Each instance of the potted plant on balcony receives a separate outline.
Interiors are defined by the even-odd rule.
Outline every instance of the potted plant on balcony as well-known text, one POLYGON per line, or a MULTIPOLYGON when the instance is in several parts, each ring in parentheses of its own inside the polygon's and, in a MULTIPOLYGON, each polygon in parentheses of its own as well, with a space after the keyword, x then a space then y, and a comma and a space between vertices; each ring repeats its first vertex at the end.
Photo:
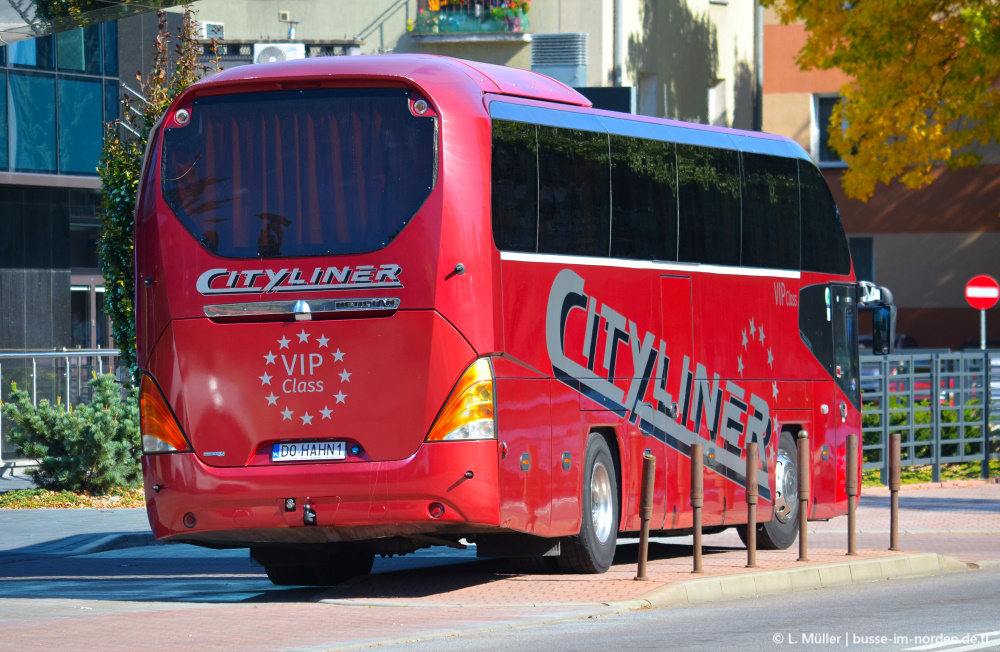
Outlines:
POLYGON ((489 13, 494 25, 494 31, 522 32, 528 29, 528 25, 527 14, 530 8, 530 0, 507 0, 498 6, 492 8, 489 13))

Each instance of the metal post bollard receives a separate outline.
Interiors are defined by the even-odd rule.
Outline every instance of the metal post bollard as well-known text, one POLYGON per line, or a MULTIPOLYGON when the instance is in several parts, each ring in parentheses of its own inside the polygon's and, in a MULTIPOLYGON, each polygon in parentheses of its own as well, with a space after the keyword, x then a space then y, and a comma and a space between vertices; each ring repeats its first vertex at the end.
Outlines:
POLYGON ((703 445, 694 443, 691 448, 691 503, 693 510, 693 573, 702 573, 702 510, 704 502, 703 453, 703 445))
POLYGON ((807 539, 809 492, 810 483, 809 478, 810 473, 809 462, 810 458, 809 449, 809 436, 807 431, 803 430, 798 433, 798 466, 799 530, 799 556, 797 560, 802 562, 809 561, 807 552, 808 550, 807 539))
POLYGON ((901 481, 901 434, 897 432, 890 435, 889 472, 889 486, 891 494, 890 525, 890 551, 899 551, 898 537, 899 533, 899 493, 901 481))
POLYGON ((848 547, 847 556, 856 556, 856 498, 858 494, 858 467, 859 455, 857 434, 849 434, 847 438, 847 467, 846 490, 848 502, 848 547))
POLYGON ((746 499, 748 514, 746 543, 747 549, 747 568, 756 568, 756 510, 758 502, 758 444, 752 442, 747 449, 746 474, 746 499))
POLYGON ((640 499, 640 510, 641 526, 637 575, 634 579, 640 581, 648 580, 646 574, 649 537, 649 525, 652 514, 652 509, 654 489, 656 457, 649 453, 645 453, 643 459, 641 492, 640 499))

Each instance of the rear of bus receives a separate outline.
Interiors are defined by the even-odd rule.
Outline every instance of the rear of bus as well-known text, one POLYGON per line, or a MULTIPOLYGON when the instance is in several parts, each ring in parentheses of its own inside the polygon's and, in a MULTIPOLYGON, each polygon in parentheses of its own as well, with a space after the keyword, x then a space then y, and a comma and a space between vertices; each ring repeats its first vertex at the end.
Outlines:
POLYGON ((227 70, 193 86, 177 99, 151 136, 142 178, 136 223, 137 348, 142 375, 143 463, 149 518, 156 538, 219 547, 248 547, 270 572, 321 545, 358 553, 362 566, 373 552, 391 553, 498 527, 497 465, 491 354, 499 349, 494 281, 497 264, 489 224, 489 124, 479 83, 458 63, 419 57, 356 57, 350 61, 316 60, 227 70))

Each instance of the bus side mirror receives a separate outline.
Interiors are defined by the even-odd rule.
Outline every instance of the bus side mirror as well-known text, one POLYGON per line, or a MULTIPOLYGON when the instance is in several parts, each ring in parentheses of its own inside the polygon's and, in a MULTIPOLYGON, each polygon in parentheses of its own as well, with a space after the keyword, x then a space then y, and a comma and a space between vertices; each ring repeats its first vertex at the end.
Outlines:
POLYGON ((895 305, 877 305, 873 311, 873 355, 887 355, 891 353, 895 342, 896 320, 896 309, 895 305))

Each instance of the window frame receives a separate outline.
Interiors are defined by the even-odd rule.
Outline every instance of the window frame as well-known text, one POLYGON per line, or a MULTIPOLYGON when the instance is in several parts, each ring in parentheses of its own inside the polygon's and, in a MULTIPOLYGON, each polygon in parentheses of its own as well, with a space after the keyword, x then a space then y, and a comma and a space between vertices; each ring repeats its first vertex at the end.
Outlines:
MULTIPOLYGON (((829 168, 847 168, 848 164, 841 159, 830 161, 821 161, 821 147, 824 128, 820 123, 820 101, 832 99, 837 100, 843 99, 838 92, 832 93, 814 93, 811 98, 810 107, 810 156, 820 169, 829 168)), ((847 125, 841 125, 843 129, 847 125)))

